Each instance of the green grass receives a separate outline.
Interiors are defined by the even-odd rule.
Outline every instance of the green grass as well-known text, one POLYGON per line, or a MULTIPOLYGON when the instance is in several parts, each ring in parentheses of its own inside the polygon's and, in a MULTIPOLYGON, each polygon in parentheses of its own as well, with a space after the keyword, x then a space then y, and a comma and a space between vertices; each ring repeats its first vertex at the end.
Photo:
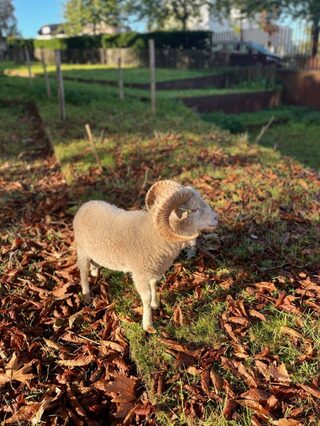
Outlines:
MULTIPOLYGON (((235 93, 242 93, 269 90, 264 79, 250 82, 243 82, 231 88, 219 89, 212 87, 208 87, 204 89, 162 90, 157 90, 157 99, 166 99, 214 95, 223 95, 235 93)), ((102 65, 88 65, 62 64, 63 76, 75 78, 102 80, 118 81, 118 70, 102 65)), ((186 70, 164 69, 157 69, 156 78, 158 82, 183 79, 211 75, 220 74, 226 70, 221 68, 212 70, 186 70)), ((124 68, 124 83, 148 83, 150 80, 150 70, 143 68, 124 68)), ((26 67, 20 66, 14 68, 9 64, 4 64, 2 68, 5 74, 12 76, 19 76, 28 77, 28 71, 26 67)), ((124 90, 125 96, 133 96, 146 98, 150 98, 150 92, 147 90, 131 88, 125 86, 124 90)), ((34 75, 43 75, 43 70, 41 64, 35 63, 32 68, 34 75)), ((118 94, 118 89, 111 87, 100 89, 100 92, 118 94)), ((55 78, 55 65, 48 65, 48 74, 55 78)), ((95 87, 93 87, 92 91, 96 91, 95 87)))
POLYGON ((224 129, 229 130, 236 134, 247 131, 250 137, 250 141, 254 142, 262 127, 267 124, 272 117, 274 117, 274 122, 260 140, 260 144, 266 147, 273 148, 284 154, 292 157, 309 167, 320 170, 320 142, 319 138, 320 126, 320 112, 304 107, 297 107, 279 106, 281 107, 261 111, 254 113, 245 113, 237 115, 229 115, 222 113, 212 113, 203 115, 203 119, 207 122, 213 123, 224 129))
MULTIPOLYGON (((169 99, 159 100, 157 115, 152 114, 148 103, 133 98, 122 103, 113 88, 66 82, 67 123, 60 122, 55 89, 51 101, 46 98, 44 81, 35 80, 32 88, 26 79, 0 76, 1 91, 0 98, 28 100, 35 99, 63 170, 68 180, 73 210, 86 199, 101 198, 125 207, 142 206, 145 190, 159 178, 170 178, 197 187, 218 212, 220 221, 216 240, 205 243, 216 259, 210 264, 198 257, 187 259, 184 252, 179 259, 180 269, 172 280, 167 279, 176 271, 174 266, 159 285, 161 292, 161 311, 154 314, 154 321, 158 334, 146 337, 140 325, 141 317, 134 309, 141 305, 128 276, 104 271, 104 278, 130 345, 131 356, 153 402, 157 408, 157 422, 164 425, 251 425, 252 410, 238 406, 235 419, 228 420, 222 414, 227 395, 222 390, 219 394, 221 400, 213 400, 202 393, 200 373, 204 367, 196 357, 192 362, 195 370, 188 371, 188 367, 178 363, 177 356, 164 342, 163 338, 170 338, 178 344, 213 352, 213 356, 220 352, 230 360, 236 359, 236 347, 224 328, 222 319, 227 317, 233 304, 243 303, 248 311, 253 308, 259 310, 266 315, 267 321, 251 319, 247 328, 238 340, 247 347, 248 357, 244 362, 250 365, 254 356, 268 344, 271 354, 285 364, 295 383, 302 382, 309 384, 320 367, 316 356, 308 362, 297 362, 305 349, 304 344, 295 345, 282 327, 292 327, 312 342, 316 354, 319 350, 320 334, 317 316, 301 301, 305 313, 303 318, 281 311, 275 304, 280 292, 298 296, 295 292, 300 270, 310 274, 319 268, 319 217, 316 198, 320 188, 315 176, 290 158, 283 158, 278 150, 252 144, 244 135, 233 135, 203 121, 191 110, 169 99), (205 411, 201 423, 187 412, 186 404, 193 399, 197 388, 205 400, 205 411), (97 150, 105 169, 103 173, 99 172, 85 135, 84 125, 89 122, 95 135, 97 150), (260 281, 277 283, 277 291, 262 294, 249 288, 252 284, 260 281), (163 373, 165 387, 159 396, 155 390, 156 378, 158 373, 163 373), (182 314, 182 324, 175 323, 174 313, 180 307, 182 314), (196 286, 190 286, 198 276, 202 277, 196 286), (286 284, 279 284, 282 276, 286 276, 286 284)), ((239 395, 248 388, 243 378, 223 369, 218 354, 211 366, 239 395)), ((19 107, 15 105, 14 113, 6 112, 2 116, 6 123, 3 139, 10 135, 15 122, 21 119, 19 107)))
MULTIPOLYGON (((62 64, 63 75, 67 77, 99 80, 106 81, 118 81, 119 77, 117 68, 112 68, 105 65, 100 65, 94 64, 90 65, 82 64, 62 64)), ((190 78, 199 77, 218 74, 222 72, 221 69, 193 70, 187 70, 165 69, 158 68, 156 71, 156 75, 157 81, 166 81, 190 78)), ((123 69, 123 77, 125 83, 148 83, 150 80, 150 70, 147 68, 133 68, 127 67, 123 69)), ((13 67, 11 63, 2 65, 2 69, 6 71, 9 75, 20 75, 28 76, 28 69, 24 66, 13 67)), ((39 63, 32 63, 32 70, 35 75, 43 75, 43 70, 42 65, 39 63)), ((54 75, 56 70, 55 65, 48 65, 47 70, 51 75, 54 75)))

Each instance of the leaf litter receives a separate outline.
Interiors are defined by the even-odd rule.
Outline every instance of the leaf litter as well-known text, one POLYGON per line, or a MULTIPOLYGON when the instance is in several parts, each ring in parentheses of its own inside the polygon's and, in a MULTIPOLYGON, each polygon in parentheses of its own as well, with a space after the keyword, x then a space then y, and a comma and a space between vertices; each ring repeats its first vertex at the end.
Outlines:
MULTIPOLYGON (((95 280, 93 305, 89 307, 82 302, 72 242, 71 217, 68 211, 71 198, 81 195, 80 186, 94 187, 101 176, 96 170, 79 178, 78 186, 71 188, 66 185, 58 164, 42 135, 31 134, 36 143, 35 151, 25 152, 28 164, 22 162, 8 172, 8 165, 2 165, 0 172, 2 190, 6 195, 6 203, 2 213, 1 237, 0 372, 0 418, 6 425, 26 421, 30 423, 92 425, 109 424, 156 425, 157 402, 151 399, 130 354, 130 347, 103 279, 95 280)), ((178 339, 165 330, 157 340, 174 360, 175 374, 169 375, 163 370, 154 371, 153 386, 155 392, 160 398, 169 388, 171 393, 184 392, 183 411, 199 422, 206 417, 206 405, 223 406, 223 415, 228 420, 239 421, 242 406, 250 410, 252 425, 273 424, 285 426, 304 424, 316 425, 319 418, 320 378, 319 372, 306 384, 293 379, 292 366, 288 365, 267 345, 259 351, 251 350, 252 329, 259 322, 267 324, 272 314, 272 309, 301 318, 306 314, 319 321, 320 281, 317 268, 311 263, 302 270, 301 265, 294 265, 292 257, 282 254, 276 241, 265 241, 265 249, 275 263, 270 266, 262 264, 267 252, 256 250, 243 254, 234 250, 236 242, 248 237, 259 242, 272 225, 266 222, 259 225, 259 215, 243 217, 235 224, 233 218, 240 214, 238 202, 230 203, 226 200, 220 209, 222 231, 216 238, 204 240, 190 272, 184 261, 176 263, 161 286, 173 297, 181 292, 185 295, 186 307, 176 303, 172 312, 172 322, 177 329, 191 324, 193 306, 204 300, 205 288, 211 284, 220 289, 215 300, 225 304, 219 319, 221 344, 204 344, 200 346, 178 339), (236 274, 214 272, 223 256, 239 268, 236 274), (276 266, 276 274, 268 272, 276 266), (282 255, 280 268, 277 260, 282 255), (186 381, 186 374, 193 379, 186 381)), ((243 162, 249 177, 258 173, 240 157, 225 156, 219 151, 198 153, 204 162, 228 168, 228 175, 220 189, 213 177, 205 175, 187 181, 213 199, 228 199, 228 187, 244 205, 262 196, 247 188, 233 187, 238 178, 233 166, 243 162)), ((319 354, 310 337, 290 326, 282 325, 281 331, 300 352, 300 362, 317 360, 319 354)), ((282 218, 290 232, 289 239, 303 236, 308 221, 298 209, 299 203, 296 199, 294 206, 283 206, 282 218)), ((132 172, 140 179, 148 166, 150 181, 160 174, 159 164, 138 161, 133 158, 132 172)), ((291 164, 291 174, 319 186, 317 175, 291 164)), ((118 193, 121 204, 132 202, 131 187, 118 193)), ((275 176, 263 169, 261 178, 273 183, 275 176)), ((309 211, 318 212, 319 203, 313 199, 309 203, 309 211)), ((117 173, 125 173, 123 160, 119 153, 117 173)), ((172 422, 179 417, 178 406, 170 409, 172 422)), ((143 200, 143 191, 137 188, 137 203, 143 200)), ((159 315, 167 320, 169 314, 161 307, 159 315)), ((168 154, 157 150, 158 158, 168 154)))

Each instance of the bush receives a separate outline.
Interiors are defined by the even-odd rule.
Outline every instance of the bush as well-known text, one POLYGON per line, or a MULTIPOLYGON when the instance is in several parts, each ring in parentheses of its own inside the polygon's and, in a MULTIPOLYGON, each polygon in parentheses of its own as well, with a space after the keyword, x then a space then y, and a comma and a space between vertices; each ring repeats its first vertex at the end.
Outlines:
POLYGON ((211 44, 212 33, 209 31, 155 31, 157 32, 143 33, 129 32, 114 34, 108 34, 93 36, 82 36, 63 38, 58 38, 47 40, 34 39, 34 47, 39 48, 45 48, 53 50, 58 49, 73 49, 108 48, 130 48, 139 49, 148 48, 148 39, 155 39, 155 48, 170 48, 193 49, 207 49, 211 44))
POLYGON ((57 38, 53 39, 45 40, 35 39, 33 43, 35 48, 43 48, 51 50, 64 50, 67 48, 66 39, 62 38, 57 38))
POLYGON ((122 33, 110 36, 104 36, 102 43, 103 47, 136 47, 147 48, 149 39, 154 39, 156 48, 206 49, 211 46, 212 33, 209 31, 155 31, 157 32, 141 33, 122 33))
POLYGON ((215 124, 217 126, 222 129, 227 130, 234 134, 241 133, 245 132, 245 128, 242 121, 238 116, 234 115, 229 115, 222 112, 214 112, 216 113, 203 114, 202 117, 205 121, 215 124))
POLYGON ((28 51, 33 51, 33 39, 24 39, 20 38, 8 37, 6 40, 9 49, 20 49, 26 47, 30 50, 28 51))

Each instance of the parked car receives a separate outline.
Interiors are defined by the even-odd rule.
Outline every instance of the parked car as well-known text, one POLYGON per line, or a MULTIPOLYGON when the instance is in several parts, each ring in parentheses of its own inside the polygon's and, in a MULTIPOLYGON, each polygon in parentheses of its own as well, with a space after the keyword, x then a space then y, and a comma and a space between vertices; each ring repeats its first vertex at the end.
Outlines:
POLYGON ((278 67, 282 67, 282 62, 281 58, 271 52, 261 45, 252 41, 248 42, 243 42, 234 40, 236 41, 223 41, 213 44, 212 49, 215 52, 230 52, 230 65, 237 66, 253 65, 258 64, 266 65, 273 64, 278 67))

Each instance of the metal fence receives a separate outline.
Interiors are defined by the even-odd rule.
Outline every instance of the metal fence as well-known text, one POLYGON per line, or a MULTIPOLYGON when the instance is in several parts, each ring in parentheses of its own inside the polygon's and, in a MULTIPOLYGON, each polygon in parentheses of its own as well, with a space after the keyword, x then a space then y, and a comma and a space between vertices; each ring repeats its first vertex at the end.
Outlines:
MULTIPOLYGON (((258 28, 251 28, 245 29, 240 32, 228 31, 212 33, 212 44, 206 50, 192 49, 175 49, 171 48, 161 49, 156 49, 156 63, 158 68, 197 69, 204 69, 231 66, 251 66, 256 64, 252 54, 241 41, 248 42, 253 42, 262 46, 275 55, 282 59, 282 67, 286 69, 320 69, 320 51, 318 56, 312 57, 311 53, 312 47, 312 32, 309 26, 296 23, 293 27, 285 26, 280 26, 272 33, 268 33, 258 28)), ((124 66, 131 66, 144 67, 148 66, 148 50, 137 50, 129 48, 113 48, 105 49, 94 48, 90 49, 68 49, 61 51, 62 63, 80 63, 105 64, 115 68, 120 57, 124 66)), ((25 53, 23 49, 16 48, 1 53, 0 59, 21 62, 25 62, 25 53)), ((46 49, 34 49, 29 55, 31 60, 41 60, 43 53, 47 63, 54 63, 54 51, 46 49)))

